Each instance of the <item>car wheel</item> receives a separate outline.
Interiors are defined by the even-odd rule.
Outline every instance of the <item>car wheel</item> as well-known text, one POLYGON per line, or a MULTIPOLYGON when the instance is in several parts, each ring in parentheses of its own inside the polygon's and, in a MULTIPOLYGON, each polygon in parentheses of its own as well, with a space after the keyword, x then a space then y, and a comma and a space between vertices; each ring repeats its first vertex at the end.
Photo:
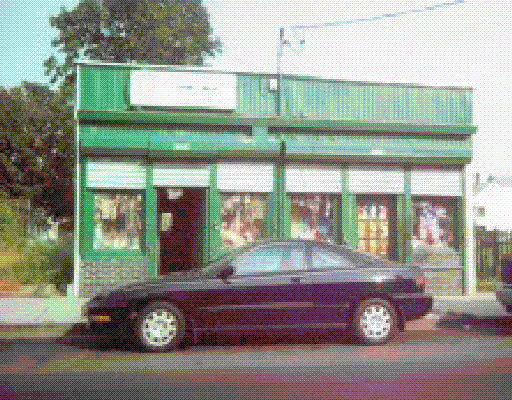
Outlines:
POLYGON ((363 301, 359 304, 354 313, 353 326, 355 335, 361 343, 372 345, 378 345, 386 343, 396 335, 397 331, 397 325, 398 317, 394 306, 389 301, 379 298, 371 298, 363 301))
POLYGON ((168 351, 176 348, 183 339, 185 331, 185 319, 181 311, 177 307, 167 302, 160 301, 150 303, 142 309, 137 318, 135 332, 138 344, 141 349, 145 351, 156 352, 168 351))

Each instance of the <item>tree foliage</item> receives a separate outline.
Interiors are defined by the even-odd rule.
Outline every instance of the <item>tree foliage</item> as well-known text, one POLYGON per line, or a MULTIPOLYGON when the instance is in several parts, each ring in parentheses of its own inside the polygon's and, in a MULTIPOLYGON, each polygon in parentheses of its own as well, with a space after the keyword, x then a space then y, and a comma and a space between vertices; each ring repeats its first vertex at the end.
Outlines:
POLYGON ((56 92, 41 84, 24 82, 21 87, 16 87, 9 90, 0 87, 0 186, 11 197, 25 197, 31 199, 35 207, 42 207, 51 214, 57 216, 65 216, 72 215, 72 205, 73 189, 72 185, 73 167, 73 113, 72 106, 66 102, 64 97, 60 92, 56 92))
POLYGON ((59 30, 59 35, 51 44, 64 54, 64 61, 59 64, 59 59, 53 55, 45 62, 46 72, 55 83, 61 76, 73 80, 71 73, 74 69, 74 61, 81 53, 90 59, 117 62, 127 62, 134 61, 158 64, 179 64, 202 65, 206 56, 213 56, 221 50, 221 42, 213 37, 206 8, 202 5, 200 0, 82 0, 71 12, 63 8, 58 16, 50 18, 51 26, 59 30))

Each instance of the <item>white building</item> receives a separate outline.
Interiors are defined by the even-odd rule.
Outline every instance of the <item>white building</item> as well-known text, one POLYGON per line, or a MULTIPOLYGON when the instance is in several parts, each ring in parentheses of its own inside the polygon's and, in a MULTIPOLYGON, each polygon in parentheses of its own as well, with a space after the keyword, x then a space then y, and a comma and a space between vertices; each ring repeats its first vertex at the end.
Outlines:
POLYGON ((485 181, 481 182, 478 173, 476 177, 474 192, 474 216, 476 226, 484 227, 488 230, 512 231, 512 177, 498 177, 494 178, 491 176, 485 181))

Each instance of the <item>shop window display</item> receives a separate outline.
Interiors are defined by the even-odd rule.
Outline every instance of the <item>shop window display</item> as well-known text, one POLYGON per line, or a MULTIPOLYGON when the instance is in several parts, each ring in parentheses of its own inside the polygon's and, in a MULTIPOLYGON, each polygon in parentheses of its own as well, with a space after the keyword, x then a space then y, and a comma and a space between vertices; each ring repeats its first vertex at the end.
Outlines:
POLYGON ((455 239, 456 203, 454 199, 426 199, 417 198, 413 199, 412 240, 412 250, 413 262, 425 266, 460 267, 460 256, 457 251, 455 239))
POLYGON ((291 238, 309 239, 325 241, 334 241, 333 222, 332 213, 333 203, 331 195, 321 194, 304 195, 302 194, 295 194, 291 196, 291 238))
POLYGON ((263 194, 237 193, 239 194, 222 194, 222 216, 221 237, 223 247, 237 247, 249 242, 264 238, 264 220, 267 204, 267 195, 263 194))
POLYGON ((101 251, 116 250, 140 250, 141 246, 142 216, 142 196, 138 194, 104 193, 94 194, 94 217, 93 240, 93 249, 101 251))
POLYGON ((389 248, 389 214, 390 210, 387 202, 376 200, 360 199, 357 203, 358 229, 358 235, 359 239, 358 248, 359 251, 367 252, 384 258, 388 258, 389 248))

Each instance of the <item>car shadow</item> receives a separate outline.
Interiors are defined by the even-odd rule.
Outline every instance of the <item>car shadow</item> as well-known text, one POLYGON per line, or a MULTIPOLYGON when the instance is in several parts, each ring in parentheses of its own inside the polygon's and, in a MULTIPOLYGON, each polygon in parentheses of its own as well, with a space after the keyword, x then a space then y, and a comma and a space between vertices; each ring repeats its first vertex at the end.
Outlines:
MULTIPOLYGON (((357 344, 356 340, 346 331, 325 330, 312 332, 292 331, 278 332, 259 332, 207 333, 198 334, 195 338, 191 335, 185 336, 181 349, 205 346, 224 346, 228 345, 239 346, 256 346, 298 344, 317 346, 324 344, 357 344)), ((58 343, 84 349, 108 351, 132 351, 136 350, 129 340, 119 334, 110 332, 93 331, 89 329, 86 324, 76 324, 64 335, 57 339, 58 343)))
POLYGON ((440 316, 436 324, 436 328, 449 329, 455 329, 470 332, 485 333, 503 336, 512 335, 512 316, 485 316, 462 312, 457 312, 449 310, 447 312, 440 316))

